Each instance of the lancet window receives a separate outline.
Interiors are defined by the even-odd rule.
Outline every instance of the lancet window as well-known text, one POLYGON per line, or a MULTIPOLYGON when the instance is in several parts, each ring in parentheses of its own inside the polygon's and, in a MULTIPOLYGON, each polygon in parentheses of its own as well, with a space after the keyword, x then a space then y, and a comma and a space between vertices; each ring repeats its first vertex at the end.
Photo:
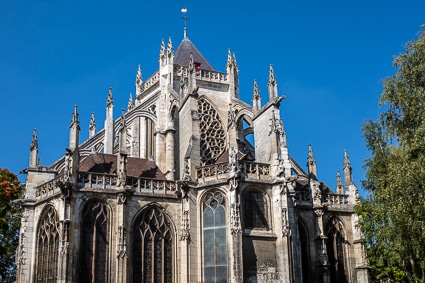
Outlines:
POLYGON ((200 98, 198 101, 198 110, 200 121, 200 133, 201 161, 203 165, 213 164, 220 155, 224 152, 226 143, 226 135, 223 127, 217 112, 211 104, 204 98, 200 98))
POLYGON ((97 199, 91 199, 86 205, 82 215, 81 226, 80 267, 80 274, 81 278, 80 282, 95 282, 97 283, 108 282, 109 247, 109 218, 107 205, 97 199))
POLYGON ((37 249, 36 272, 36 282, 56 282, 57 276, 58 249, 59 247, 59 222, 58 215, 54 207, 50 206, 42 213, 37 232, 37 249))
POLYGON ((203 272, 204 278, 203 282, 210 283, 220 283, 227 282, 228 275, 227 262, 227 248, 226 225, 226 220, 225 199, 221 192, 211 192, 206 195, 203 204, 203 250, 204 268, 203 272))
POLYGON ((298 232, 300 244, 301 254, 301 266, 302 270, 303 280, 302 282, 310 282, 310 277, 309 252, 309 248, 308 231, 304 225, 301 221, 298 221, 298 232))
POLYGON ((155 125, 153 121, 149 119, 146 119, 145 121, 146 137, 145 135, 146 145, 146 154, 145 158, 150 159, 150 158, 155 159, 156 144, 155 135, 155 125))
POLYGON ((244 193, 243 197, 244 213, 244 222, 245 228, 250 229, 258 228, 263 229, 268 229, 267 216, 267 202, 264 193, 258 190, 252 189, 244 193))
POLYGON ((160 208, 156 207, 151 207, 138 216, 134 224, 133 253, 133 283, 140 282, 147 283, 151 282, 160 283, 169 283, 173 282, 173 265, 172 261, 173 247, 173 241, 171 224, 168 218, 160 208))
POLYGON ((344 231, 341 223, 335 216, 328 221, 327 230, 327 246, 328 258, 330 266, 330 272, 331 282, 349 282, 346 275, 345 248, 346 241, 344 235, 344 231))

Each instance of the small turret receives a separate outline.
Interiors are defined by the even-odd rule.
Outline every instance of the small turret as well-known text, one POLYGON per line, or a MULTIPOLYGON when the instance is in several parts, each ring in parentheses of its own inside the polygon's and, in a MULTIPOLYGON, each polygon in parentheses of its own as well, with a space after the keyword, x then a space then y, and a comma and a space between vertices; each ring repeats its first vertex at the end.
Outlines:
POLYGON ((79 171, 79 137, 80 127, 78 117, 79 115, 77 111, 77 105, 75 105, 70 127, 70 137, 69 146, 70 147, 66 148, 65 161, 66 165, 65 170, 65 174, 68 178, 72 178, 72 181, 76 180, 77 176, 77 172, 79 171))
POLYGON ((344 151, 344 162, 343 166, 344 176, 344 183, 346 187, 347 187, 353 184, 352 175, 352 169, 348 154, 346 148, 344 151))
POLYGON ((133 99, 132 97, 132 93, 130 92, 129 98, 128 102, 127 111, 131 111, 134 107, 133 99))
POLYGON ((229 87, 230 97, 233 98, 238 98, 239 96, 239 87, 238 72, 239 72, 236 60, 236 57, 234 53, 231 53, 230 49, 228 49, 228 53, 227 60, 226 68, 228 75, 229 82, 230 86, 229 87))
POLYGON ((74 108, 73 116, 71 121, 71 125, 69 126, 70 130, 70 134, 69 147, 71 150, 78 148, 79 141, 79 137, 80 127, 78 117, 79 115, 77 111, 77 105, 75 105, 74 108))
POLYGON ((255 80, 254 79, 253 92, 253 98, 252 96, 253 107, 254 111, 259 111, 261 108, 261 98, 260 93, 258 87, 257 81, 255 80))
POLYGON ((35 128, 33 132, 32 141, 30 147, 30 158, 29 167, 33 168, 37 166, 38 145, 38 143, 37 132, 35 128))
POLYGON ((113 111, 114 103, 113 98, 112 89, 110 86, 106 105, 106 113, 105 126, 104 147, 104 153, 107 154, 111 154, 113 153, 114 141, 114 128, 113 111))
POLYGON ((143 82, 142 78, 142 74, 140 64, 138 65, 138 69, 137 71, 135 83, 136 91, 136 99, 141 93, 141 87, 143 82))
POLYGON ((308 170, 309 175, 316 179, 317 179, 317 172, 316 163, 313 152, 312 147, 311 145, 307 146, 309 147, 308 156, 308 160, 307 164, 308 170))
POLYGON ((278 97, 277 85, 277 81, 276 81, 273 68, 271 64, 270 65, 269 76, 268 85, 269 101, 271 101, 278 97))
POLYGON ((89 127, 89 138, 93 137, 95 135, 96 129, 96 124, 95 119, 94 112, 92 112, 91 115, 89 127))
POLYGON ((344 194, 344 189, 343 187, 341 178, 340 173, 341 172, 337 171, 336 180, 336 190, 335 188, 336 194, 344 194))

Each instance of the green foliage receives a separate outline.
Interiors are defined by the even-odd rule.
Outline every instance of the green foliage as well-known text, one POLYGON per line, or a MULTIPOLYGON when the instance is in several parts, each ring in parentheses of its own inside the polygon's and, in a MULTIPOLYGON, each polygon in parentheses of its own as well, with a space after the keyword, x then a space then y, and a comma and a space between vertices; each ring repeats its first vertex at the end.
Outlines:
POLYGON ((14 216, 20 212, 20 206, 13 201, 19 198, 22 194, 24 188, 20 183, 17 176, 5 169, 0 169, 0 282, 13 282, 15 277, 15 254, 19 239, 19 235, 20 219, 14 216))
POLYGON ((367 121, 363 127, 363 134, 367 147, 371 153, 370 157, 365 160, 364 166, 367 171, 363 186, 368 192, 368 196, 356 206, 356 211, 361 217, 359 224, 363 231, 374 278, 381 282, 425 282, 425 35, 423 30, 417 40, 406 43, 406 51, 395 58, 393 63, 397 70, 393 76, 386 79, 383 84, 384 88, 379 104, 385 108, 377 121, 367 121))

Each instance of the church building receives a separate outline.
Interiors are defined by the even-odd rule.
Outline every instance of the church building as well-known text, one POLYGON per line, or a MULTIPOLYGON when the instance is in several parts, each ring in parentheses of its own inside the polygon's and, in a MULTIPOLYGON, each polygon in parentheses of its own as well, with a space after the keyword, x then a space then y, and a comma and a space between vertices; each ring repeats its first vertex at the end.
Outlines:
POLYGON ((237 61, 234 53, 223 54, 223 63, 227 62, 224 72, 215 69, 189 39, 185 27, 184 37, 175 51, 171 40, 160 45, 158 70, 144 81, 139 65, 135 81, 135 97, 129 99, 127 110, 123 110, 119 118, 114 120, 114 96, 111 87, 106 97, 106 116, 103 129, 97 131, 94 113, 89 122, 89 139, 79 141, 80 125, 78 110, 75 106, 69 131, 69 143, 63 156, 49 166, 39 164, 37 133, 34 129, 30 152, 25 195, 22 201, 22 219, 17 256, 17 282, 94 282, 98 283, 153 282, 157 283, 290 282, 332 283, 337 282, 369 282, 369 268, 362 241, 362 236, 356 225, 358 218, 353 209, 358 197, 358 190, 352 179, 352 169, 347 152, 342 153, 343 173, 336 176, 337 184, 333 190, 317 178, 315 157, 311 146, 306 145, 307 168, 303 168, 291 157, 279 107, 285 97, 279 95, 275 73, 270 64, 267 97, 261 97, 255 80, 253 86, 252 101, 247 102, 240 99, 237 61))

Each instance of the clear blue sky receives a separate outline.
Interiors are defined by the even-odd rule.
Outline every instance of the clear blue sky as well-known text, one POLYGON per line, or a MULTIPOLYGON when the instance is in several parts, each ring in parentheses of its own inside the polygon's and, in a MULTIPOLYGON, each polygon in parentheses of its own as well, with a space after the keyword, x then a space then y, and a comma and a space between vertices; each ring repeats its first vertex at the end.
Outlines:
POLYGON ((113 88, 115 104, 115 118, 119 117, 121 108, 126 108, 129 94, 135 92, 134 84, 137 67, 141 63, 143 78, 147 78, 158 69, 158 57, 161 40, 171 36, 175 49, 183 38, 182 6, 188 7, 188 35, 191 40, 218 71, 225 71, 228 47, 236 54, 240 72, 241 96, 246 102, 251 103, 253 79, 257 79, 264 103, 267 96, 267 81, 269 64, 273 64, 278 84, 279 93, 288 97, 282 102, 281 111, 288 137, 289 152, 302 167, 306 165, 308 144, 312 144, 318 167, 318 177, 334 189, 336 171, 342 169, 343 150, 347 149, 352 162, 354 179, 358 186, 365 175, 361 165, 368 154, 361 136, 361 126, 366 119, 375 119, 379 112, 377 102, 382 89, 382 79, 393 74, 395 70, 392 65, 393 57, 404 50, 403 43, 416 38, 421 24, 425 23, 425 0, 400 1, 366 0, 350 1, 276 1, 222 1, 75 1, 1 0, 0 5, 0 133, 0 168, 7 168, 16 173, 28 166, 30 145, 33 129, 37 128, 39 140, 39 154, 42 165, 50 165, 64 154, 69 138, 69 127, 74 104, 79 106, 81 129, 81 142, 87 138, 90 115, 94 110, 98 129, 103 128, 106 100, 109 86, 113 88))

